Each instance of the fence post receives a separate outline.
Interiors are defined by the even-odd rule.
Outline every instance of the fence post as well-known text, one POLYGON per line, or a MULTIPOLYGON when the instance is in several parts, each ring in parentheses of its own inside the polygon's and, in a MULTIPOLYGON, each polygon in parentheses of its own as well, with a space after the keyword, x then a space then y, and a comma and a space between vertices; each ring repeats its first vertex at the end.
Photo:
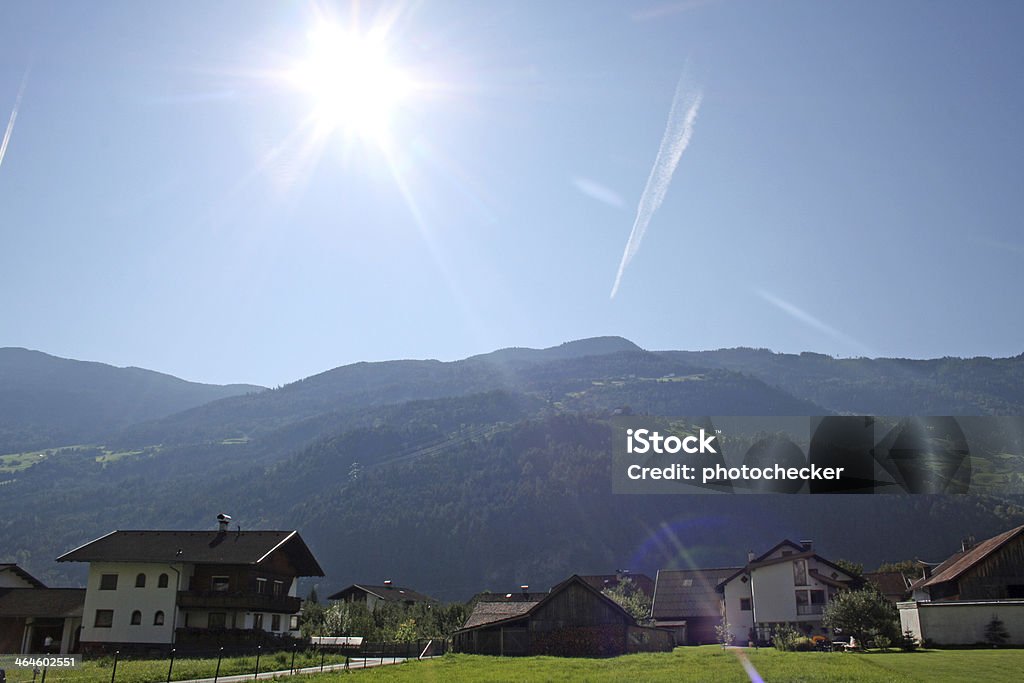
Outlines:
POLYGON ((324 662, 326 651, 325 649, 321 648, 321 657, 320 672, 323 672, 324 666, 324 662))
POLYGON ((257 649, 256 663, 255 670, 254 681, 258 680, 259 670, 259 665, 261 653, 262 646, 258 644, 257 649))
POLYGON ((111 678, 111 683, 114 683, 116 675, 117 666, 119 654, 119 650, 115 650, 113 666, 111 678))
POLYGON ((223 655, 224 648, 221 646, 218 653, 218 659, 215 672, 214 683, 217 683, 219 676, 219 672, 223 655))
POLYGON ((291 661, 290 673, 294 673, 295 669, 295 660, 297 648, 297 643, 293 643, 293 651, 291 661))
POLYGON ((40 683, 45 683, 48 667, 44 666, 40 683))
POLYGON ((170 659, 168 671, 166 681, 170 683, 172 678, 172 673, 175 656, 176 650, 175 648, 172 648, 170 652, 170 659))

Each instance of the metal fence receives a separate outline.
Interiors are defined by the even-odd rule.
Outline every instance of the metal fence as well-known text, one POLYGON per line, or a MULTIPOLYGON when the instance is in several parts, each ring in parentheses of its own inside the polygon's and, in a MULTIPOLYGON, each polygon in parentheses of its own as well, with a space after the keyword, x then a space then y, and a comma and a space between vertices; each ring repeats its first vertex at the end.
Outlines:
POLYGON ((363 642, 356 646, 293 646, 287 649, 268 648, 261 645, 248 648, 227 648, 172 650, 165 656, 156 658, 131 656, 118 652, 98 658, 88 658, 77 668, 8 668, 0 677, 6 683, 76 683, 80 682, 113 683, 162 683, 174 681, 209 681, 213 683, 271 678, 283 675, 372 667, 443 655, 450 649, 445 639, 429 639, 406 643, 363 642))

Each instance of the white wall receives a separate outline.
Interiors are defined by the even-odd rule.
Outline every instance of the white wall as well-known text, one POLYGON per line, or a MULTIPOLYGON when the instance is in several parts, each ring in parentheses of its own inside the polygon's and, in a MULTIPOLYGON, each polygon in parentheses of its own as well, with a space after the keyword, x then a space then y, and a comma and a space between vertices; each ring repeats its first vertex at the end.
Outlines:
MULTIPOLYGON (((794 576, 794 563, 801 558, 758 567, 751 570, 750 581, 743 583, 743 574, 731 580, 725 587, 726 618, 731 626, 735 642, 745 644, 748 640, 750 630, 756 617, 757 623, 809 623, 813 625, 816 633, 820 633, 823 614, 797 614, 796 590, 819 590, 824 592, 827 605, 829 586, 811 575, 812 569, 829 578, 834 571, 840 580, 850 579, 847 575, 838 573, 835 569, 811 557, 807 559, 806 585, 796 586, 794 576), (745 611, 740 609, 740 598, 753 598, 753 610, 745 611)), ((781 557, 779 550, 775 555, 767 559, 781 557)))
POLYGON ((184 573, 185 567, 180 564, 172 566, 164 564, 132 563, 94 563, 90 565, 83 616, 83 629, 81 637, 82 642, 123 642, 168 644, 173 642, 176 603, 179 575, 184 573), (113 623, 110 628, 94 627, 97 610, 113 609, 113 623), (101 576, 105 574, 118 574, 117 590, 100 590, 101 576), (130 619, 134 609, 142 612, 141 625, 131 625, 130 619), (157 611, 164 611, 164 625, 154 626, 154 617, 157 611), (146 574, 145 588, 136 588, 136 578, 139 573, 146 574), (159 574, 168 574, 168 587, 158 588, 159 574))
POLYGON ((902 630, 911 630, 918 639, 937 645, 967 645, 985 642, 985 628, 995 615, 1002 621, 1009 636, 1008 644, 1024 645, 1024 600, 1007 601, 937 602, 910 602, 898 603, 902 630))

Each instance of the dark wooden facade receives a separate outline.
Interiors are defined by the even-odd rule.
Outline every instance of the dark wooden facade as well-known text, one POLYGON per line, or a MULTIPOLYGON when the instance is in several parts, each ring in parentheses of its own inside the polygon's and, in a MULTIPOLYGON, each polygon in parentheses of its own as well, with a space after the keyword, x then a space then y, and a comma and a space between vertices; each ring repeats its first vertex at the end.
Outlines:
POLYGON ((963 572, 957 579, 931 587, 932 600, 971 600, 1016 599, 1024 598, 1024 533, 1008 541, 963 572))
POLYGON ((616 603, 602 594, 576 575, 552 589, 550 594, 522 615, 461 630, 452 638, 455 651, 479 654, 502 655, 545 655, 587 657, 606 657, 641 651, 666 651, 672 648, 672 636, 664 630, 638 626, 630 615, 616 603))

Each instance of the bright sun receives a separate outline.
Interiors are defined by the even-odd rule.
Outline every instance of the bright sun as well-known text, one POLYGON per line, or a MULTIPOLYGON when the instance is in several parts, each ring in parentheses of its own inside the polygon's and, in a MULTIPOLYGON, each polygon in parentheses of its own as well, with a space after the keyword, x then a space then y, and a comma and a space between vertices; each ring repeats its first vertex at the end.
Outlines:
POLYGON ((393 63, 383 40, 372 35, 360 35, 327 24, 310 33, 308 57, 289 73, 289 80, 312 99, 313 119, 318 134, 325 135, 340 130, 348 136, 356 136, 382 144, 387 141, 395 114, 415 88, 410 77, 393 63))

